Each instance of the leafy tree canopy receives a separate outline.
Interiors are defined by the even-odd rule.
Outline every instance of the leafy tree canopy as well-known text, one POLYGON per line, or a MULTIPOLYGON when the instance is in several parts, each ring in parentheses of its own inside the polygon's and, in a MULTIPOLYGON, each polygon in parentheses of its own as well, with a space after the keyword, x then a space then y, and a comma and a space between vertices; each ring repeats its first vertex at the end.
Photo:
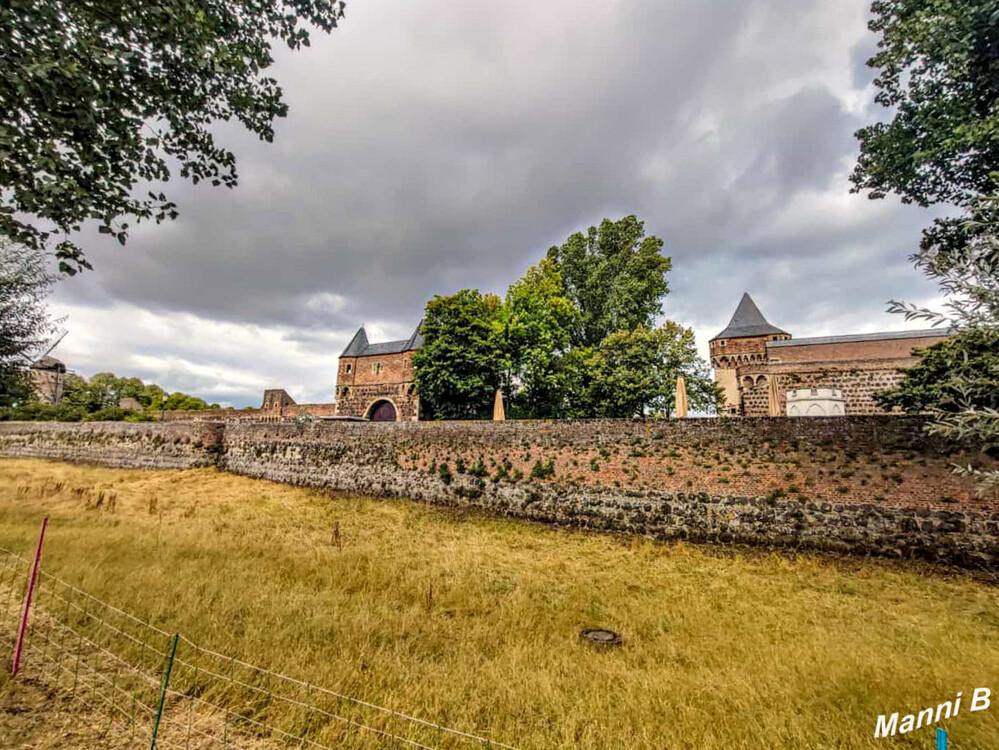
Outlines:
POLYGON ((920 358, 919 363, 905 371, 905 376, 898 386, 875 394, 875 400, 881 408, 890 409, 897 407, 906 412, 919 413, 936 409, 947 412, 959 412, 971 405, 980 408, 999 409, 999 330, 970 329, 933 346, 915 352, 920 358))
POLYGON ((590 227, 586 234, 574 233, 563 245, 550 248, 547 255, 560 273, 568 297, 576 308, 578 316, 572 330, 571 342, 575 346, 597 346, 607 335, 620 330, 631 330, 639 326, 652 329, 656 317, 662 313, 662 303, 669 290, 666 276, 671 268, 671 259, 662 255, 663 242, 659 237, 645 236, 644 223, 632 214, 617 221, 603 220, 599 227, 590 227))
MULTIPOLYGON (((922 319, 949 326, 957 334, 946 341, 921 351, 919 363, 905 371, 905 376, 899 386, 874 396, 885 407, 897 406, 908 411, 930 411, 936 418, 929 428, 930 432, 975 442, 986 452, 999 454, 999 197, 981 199, 975 203, 968 221, 968 242, 949 252, 936 247, 923 247, 915 257, 916 265, 937 281, 948 299, 945 312, 924 309, 898 302, 891 303, 892 311, 904 314, 907 319, 922 319)), ((974 467, 961 467, 961 472, 979 476, 979 494, 999 497, 999 470, 983 471, 974 467)))
MULTIPOLYGON (((892 192, 923 207, 942 202, 969 208, 978 196, 995 192, 999 183, 999 0, 875 0, 869 28, 880 35, 877 52, 867 63, 878 71, 876 101, 893 112, 893 118, 858 130, 861 152, 852 179, 855 190, 868 189, 872 198, 882 198, 892 192)), ((939 219, 924 234, 923 246, 961 247, 972 230, 961 218, 939 219)))
POLYGON ((31 390, 27 372, 34 359, 45 351, 43 347, 54 328, 44 303, 54 279, 48 274, 43 254, 20 247, 9 241, 0 239, 0 406, 8 406, 25 401, 31 390))
POLYGON ((62 271, 73 273, 89 264, 70 236, 89 220, 124 245, 130 221, 175 219, 178 209, 161 191, 136 196, 137 184, 168 181, 172 164, 183 178, 232 187, 238 182, 234 155, 214 140, 212 123, 235 120, 267 142, 273 140, 273 120, 288 112, 276 80, 263 74, 272 65, 271 43, 281 40, 294 50, 309 45, 308 25, 329 33, 342 17, 344 4, 336 0, 210 0, 202 3, 185 0, 8 0, 0 5, 0 217, 0 233, 35 250, 53 246, 62 271))
POLYGON ((436 297, 427 306, 423 327, 424 345, 413 358, 422 415, 440 419, 485 418, 491 414, 496 386, 502 387, 510 416, 517 418, 579 418, 595 416, 634 416, 669 412, 674 407, 676 376, 685 375, 692 408, 709 412, 717 410, 719 395, 707 364, 697 356, 693 331, 667 320, 660 328, 652 327, 668 291, 666 276, 672 262, 661 254, 662 240, 645 236, 643 223, 632 215, 571 236, 509 287, 504 301, 469 289, 448 297, 436 297))
POLYGON ((174 410, 198 410, 218 408, 217 404, 209 404, 202 399, 178 392, 168 396, 162 388, 155 384, 144 384, 140 378, 119 378, 113 373, 98 373, 87 379, 75 374, 67 374, 64 386, 63 402, 66 406, 79 409, 86 414, 119 407, 121 400, 127 397, 135 398, 148 411, 174 410))
POLYGON ((695 409, 713 413, 722 402, 723 394, 714 382, 707 364, 697 354, 693 330, 667 320, 659 328, 648 330, 638 327, 630 331, 618 331, 606 337, 595 350, 587 363, 591 378, 587 394, 592 414, 604 417, 639 417, 649 413, 667 415, 675 409, 677 376, 684 375, 690 405, 695 409))
POLYGON ((508 399, 516 392, 511 404, 511 416, 527 415, 538 419, 570 416, 574 384, 578 382, 579 359, 569 356, 571 334, 579 319, 579 313, 566 296, 560 273, 552 260, 544 259, 538 264, 530 268, 523 277, 509 287, 506 298, 497 313, 495 326, 507 369, 503 383, 508 399))
POLYGON ((451 296, 437 296, 427 304, 421 331, 424 337, 424 345, 413 354, 416 388, 420 398, 422 415, 437 419, 471 419, 488 417, 491 413, 495 391, 501 383, 501 374, 507 367, 503 359, 495 321, 500 304, 499 299, 492 295, 483 295, 477 290, 464 289, 451 296))

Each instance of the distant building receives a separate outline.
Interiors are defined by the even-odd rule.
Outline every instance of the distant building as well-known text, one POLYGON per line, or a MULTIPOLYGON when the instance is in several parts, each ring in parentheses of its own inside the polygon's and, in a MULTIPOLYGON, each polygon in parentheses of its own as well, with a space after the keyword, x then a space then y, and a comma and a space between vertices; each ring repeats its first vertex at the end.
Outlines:
POLYGON ((832 410, 840 404, 847 415, 884 413, 873 400, 873 393, 895 386, 904 377, 899 371, 919 362, 912 349, 928 347, 948 337, 948 332, 939 330, 920 330, 793 339, 791 334, 771 324, 763 315, 747 292, 742 298, 728 326, 708 343, 716 381, 724 390, 727 402, 722 414, 741 416, 767 416, 771 414, 771 380, 777 395, 776 414, 804 415, 813 404, 812 415, 820 407, 803 389, 815 389, 815 398, 823 402, 821 408, 832 410), (792 409, 787 408, 789 391, 795 392, 792 396, 792 409))
POLYGON ((412 353, 422 347, 423 339, 419 324, 409 339, 373 344, 369 343, 365 329, 361 327, 340 356, 335 389, 336 415, 360 417, 376 421, 416 421, 419 417, 419 399, 415 392, 414 374, 411 361, 412 353))
POLYGON ((267 389, 264 393, 261 410, 282 412, 287 407, 297 405, 293 398, 283 389, 267 389))
POLYGON ((30 376, 35 395, 40 402, 47 404, 59 404, 62 399, 65 385, 66 367, 60 360, 46 355, 30 366, 30 376))
POLYGON ((134 411, 142 411, 144 408, 140 402, 136 398, 128 396, 130 397, 124 397, 119 400, 118 406, 122 409, 134 411))

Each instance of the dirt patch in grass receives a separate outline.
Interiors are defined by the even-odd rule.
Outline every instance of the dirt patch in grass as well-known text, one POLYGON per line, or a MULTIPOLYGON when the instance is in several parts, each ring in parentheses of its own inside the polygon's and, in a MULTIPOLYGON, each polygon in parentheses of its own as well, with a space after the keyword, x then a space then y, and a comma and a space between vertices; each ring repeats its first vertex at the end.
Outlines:
POLYGON ((12 679, 5 675, 0 681, 0 742, 4 748, 23 750, 90 750, 96 748, 119 749, 129 747, 128 738, 115 729, 108 731, 107 719, 86 709, 79 701, 72 701, 63 693, 51 690, 30 678, 12 679))

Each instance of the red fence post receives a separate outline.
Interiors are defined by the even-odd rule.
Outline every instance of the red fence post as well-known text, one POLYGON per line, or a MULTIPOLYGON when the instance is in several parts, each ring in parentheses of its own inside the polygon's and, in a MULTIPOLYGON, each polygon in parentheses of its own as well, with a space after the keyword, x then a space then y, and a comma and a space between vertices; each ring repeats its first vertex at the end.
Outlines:
POLYGON ((44 516, 29 580, 27 592, 21 616, 12 665, 12 677, 17 675, 21 658, 31 605, 38 578, 45 533, 49 517, 44 516))

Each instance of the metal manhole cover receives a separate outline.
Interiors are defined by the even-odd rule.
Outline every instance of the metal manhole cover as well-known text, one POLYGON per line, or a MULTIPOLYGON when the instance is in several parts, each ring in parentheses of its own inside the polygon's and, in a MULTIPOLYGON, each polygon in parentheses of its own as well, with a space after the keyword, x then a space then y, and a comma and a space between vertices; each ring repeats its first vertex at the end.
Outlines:
POLYGON ((586 642, 602 646, 621 646, 623 642, 621 634, 605 629, 600 629, 588 628, 582 630, 579 635, 580 639, 586 642))

